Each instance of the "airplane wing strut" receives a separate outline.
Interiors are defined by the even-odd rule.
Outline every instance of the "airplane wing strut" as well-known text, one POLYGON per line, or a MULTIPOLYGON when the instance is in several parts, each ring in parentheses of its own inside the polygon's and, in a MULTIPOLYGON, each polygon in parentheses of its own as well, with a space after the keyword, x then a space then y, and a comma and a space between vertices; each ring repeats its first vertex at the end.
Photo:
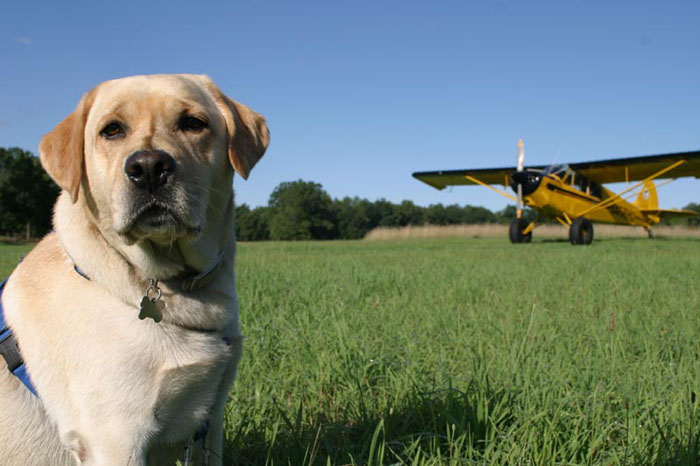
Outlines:
POLYGON ((518 201, 516 197, 511 195, 505 191, 498 188, 496 188, 469 175, 463 175, 466 179, 476 184, 483 186, 492 190, 514 201, 518 201))
POLYGON ((686 160, 679 160, 663 169, 658 171, 645 179, 606 199, 597 204, 594 205, 580 213, 579 216, 582 217, 597 210, 602 209, 619 202, 624 194, 637 188, 647 182, 652 180, 677 167, 687 162, 686 160))

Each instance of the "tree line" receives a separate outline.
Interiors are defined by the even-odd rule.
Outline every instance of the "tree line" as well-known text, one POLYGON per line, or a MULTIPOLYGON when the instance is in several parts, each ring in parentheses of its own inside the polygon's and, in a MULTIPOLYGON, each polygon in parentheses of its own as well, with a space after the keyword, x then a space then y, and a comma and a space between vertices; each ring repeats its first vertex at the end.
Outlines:
POLYGON ((485 207, 434 204, 427 207, 418 206, 409 200, 393 203, 384 199, 373 201, 356 197, 345 197, 341 199, 332 199, 319 183, 299 180, 291 182, 284 182, 277 186, 269 198, 268 205, 251 209, 247 204, 236 206, 236 233, 239 240, 246 241, 279 240, 359 239, 376 227, 401 227, 409 225, 442 225, 488 223, 509 223, 515 218, 516 212, 515 206, 509 206, 495 213, 485 207))
POLYGON ((17 148, 0 148, 0 235, 11 236, 38 237, 42 236, 52 228, 52 213, 54 204, 60 189, 42 168, 39 159, 30 152, 17 148))
MULTIPOLYGON (((485 223, 509 224, 515 217, 516 207, 511 205, 495 213, 485 207, 435 204, 426 207, 418 206, 408 199, 397 204, 383 199, 371 201, 357 197, 332 198, 321 185, 312 181, 298 180, 280 183, 273 191, 266 206, 252 208, 245 204, 238 205, 235 210, 237 238, 242 241, 359 239, 376 227, 401 227, 411 225, 445 225, 485 223)), ((15 236, 40 237, 50 230, 53 206, 60 190, 42 168, 38 159, 31 152, 16 148, 0 149, 0 236, 15 236)), ((699 218, 676 221, 698 226, 699 218)), ((692 203, 684 208, 700 212, 700 204, 692 203)), ((525 211, 528 218, 534 216, 534 211, 525 211)))
MULTIPOLYGON (((379 227, 402 227, 412 225, 444 225, 493 223, 498 224, 509 224, 517 216, 514 204, 495 212, 483 207, 467 205, 444 205, 440 203, 425 207, 417 206, 409 199, 396 204, 381 198, 374 202, 356 197, 345 197, 341 199, 332 199, 319 183, 299 180, 292 182, 284 182, 277 186, 269 198, 268 205, 252 209, 246 204, 237 205, 235 212, 236 220, 235 224, 237 239, 243 241, 357 239, 363 238, 370 230, 379 227)), ((695 218, 664 220, 660 224, 685 224, 700 227, 700 216, 695 218)), ((533 220, 537 213, 527 208, 524 213, 526 220, 533 220)), ((684 209, 700 211, 700 204, 690 203, 684 209)), ((553 220, 541 220, 540 223, 557 223, 553 220)))

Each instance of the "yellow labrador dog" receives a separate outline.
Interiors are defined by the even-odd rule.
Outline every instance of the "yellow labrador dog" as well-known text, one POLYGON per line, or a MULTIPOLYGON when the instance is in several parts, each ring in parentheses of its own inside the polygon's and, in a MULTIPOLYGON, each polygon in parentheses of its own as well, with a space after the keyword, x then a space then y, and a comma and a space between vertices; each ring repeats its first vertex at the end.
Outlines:
POLYGON ((105 82, 84 96, 73 113, 42 139, 39 151, 43 166, 63 190, 55 207, 55 232, 45 237, 13 272, 1 297, 7 318, 36 391, 36 397, 0 363, 0 464, 36 464, 133 465, 174 464, 176 459, 193 464, 222 464, 222 426, 225 403, 242 351, 234 277, 234 208, 232 187, 234 170, 245 179, 265 151, 270 137, 263 117, 226 96, 204 75, 156 75, 132 77, 105 82))

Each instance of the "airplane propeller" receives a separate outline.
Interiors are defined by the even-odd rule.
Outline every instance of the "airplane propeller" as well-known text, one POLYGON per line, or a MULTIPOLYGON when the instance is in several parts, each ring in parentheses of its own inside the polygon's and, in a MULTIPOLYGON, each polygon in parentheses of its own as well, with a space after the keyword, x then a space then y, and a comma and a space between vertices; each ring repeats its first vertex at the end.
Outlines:
MULTIPOLYGON (((524 162, 525 156, 522 138, 518 140, 517 161, 517 171, 521 173, 524 169, 524 162)), ((522 183, 517 183, 517 206, 516 215, 518 219, 522 218, 523 204, 522 183)))

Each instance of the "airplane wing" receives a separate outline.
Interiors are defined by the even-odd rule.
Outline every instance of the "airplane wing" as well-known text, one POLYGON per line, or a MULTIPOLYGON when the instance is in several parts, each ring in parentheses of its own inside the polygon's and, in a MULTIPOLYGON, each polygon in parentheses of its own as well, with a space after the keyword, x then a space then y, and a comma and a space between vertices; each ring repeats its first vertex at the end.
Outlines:
MULTIPOLYGON (((700 151, 691 151, 647 156, 611 159, 590 162, 574 163, 568 164, 574 171, 600 184, 618 182, 643 180, 652 175, 680 160, 685 160, 686 162, 662 174, 656 179, 688 177, 693 176, 700 179, 700 151)), ((434 171, 413 173, 413 177, 439 190, 452 185, 474 185, 479 184, 467 178, 467 176, 474 178, 485 184, 508 186, 508 176, 518 170, 515 166, 500 168, 434 171)), ((528 169, 544 169, 546 166, 527 166, 528 169)))
MULTIPOLYGON (((413 177, 439 190, 443 190, 446 186, 459 185, 478 185, 473 181, 469 180, 467 176, 474 178, 485 184, 507 186, 509 183, 509 175, 517 171, 517 167, 511 167, 483 169, 449 170, 441 171, 419 172, 412 173, 413 177)), ((543 169, 543 166, 528 166, 528 169, 543 169)))
POLYGON ((663 174, 657 178, 676 178, 693 176, 700 179, 700 150, 699 151, 685 152, 627 158, 623 158, 568 164, 574 171, 585 176, 591 180, 601 184, 619 182, 643 180, 663 169, 680 160, 685 160, 686 162, 663 174))

